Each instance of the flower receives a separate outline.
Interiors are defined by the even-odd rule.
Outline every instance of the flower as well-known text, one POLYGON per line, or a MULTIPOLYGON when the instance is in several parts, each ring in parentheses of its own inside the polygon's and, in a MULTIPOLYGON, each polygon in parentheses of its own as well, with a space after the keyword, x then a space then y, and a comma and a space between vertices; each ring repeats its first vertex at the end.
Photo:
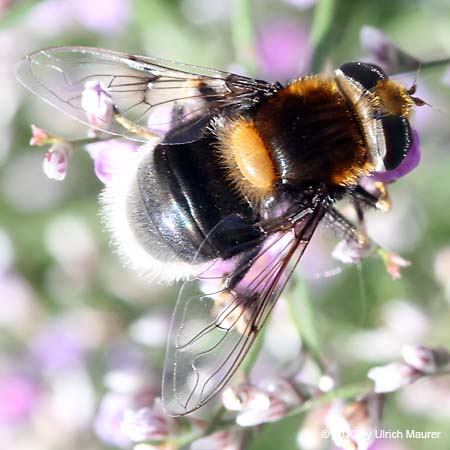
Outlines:
POLYGON ((311 48, 309 44, 309 34, 307 28, 302 24, 289 19, 285 19, 274 22, 265 25, 259 35, 256 47, 257 54, 262 77, 270 80, 286 80, 294 78, 306 73, 309 68, 311 53, 311 48))
POLYGON ((422 345, 405 345, 402 349, 402 355, 404 362, 424 374, 432 374, 437 372, 439 368, 447 365, 450 361, 450 355, 447 350, 440 348, 436 348, 434 349, 426 347, 422 345))
POLYGON ((420 65, 420 61, 402 50, 398 47, 379 29, 371 26, 363 26, 360 31, 360 40, 362 47, 367 50, 371 58, 371 60, 384 68, 388 73, 393 74, 401 72, 412 71, 417 70, 420 65))
POLYGON ((129 162, 134 161, 134 158, 139 157, 139 144, 133 141, 117 139, 108 139, 86 145, 85 148, 94 161, 95 171, 96 176, 104 183, 107 184, 111 181, 115 174, 126 166, 129 162))
POLYGON ((369 448, 375 437, 375 432, 379 425, 381 416, 382 406, 382 398, 374 394, 369 394, 360 401, 348 403, 339 400, 334 403, 328 412, 325 418, 325 423, 329 431, 333 442, 339 447, 346 450, 365 450, 369 448))
POLYGON ((198 439, 193 441, 190 446, 190 450, 237 450, 242 449, 244 436, 241 430, 234 428, 229 430, 216 432, 204 437, 198 439))
POLYGON ((368 377, 374 381, 374 391, 377 393, 382 393, 393 392, 404 386, 405 386, 417 380, 422 374, 421 372, 404 362, 393 362, 383 366, 375 367, 369 370, 368 377))
POLYGON ((372 180, 379 181, 385 183, 391 182, 396 180, 404 176, 414 170, 418 165, 421 159, 419 134, 413 128, 412 133, 412 141, 411 146, 407 154, 401 164, 397 168, 390 170, 382 172, 374 172, 371 176, 372 180))
POLYGON ((32 353, 41 369, 45 371, 60 371, 81 362, 85 352, 81 342, 78 341, 76 336, 68 330, 60 326, 47 326, 41 333, 36 336, 31 344, 32 353))
POLYGON ((401 278, 401 269, 410 266, 411 262, 403 258, 397 254, 386 250, 381 248, 379 248, 377 252, 380 255, 384 262, 387 270, 393 280, 397 280, 401 278))
POLYGON ((43 163, 43 169, 48 178, 60 181, 64 180, 66 176, 68 167, 68 163, 72 150, 72 146, 68 142, 64 141, 59 141, 52 146, 47 153, 43 163))
POLYGON ((173 419, 165 414, 162 407, 160 398, 156 398, 153 403, 153 407, 147 407, 136 410, 129 410, 125 411, 121 424, 121 429, 126 436, 133 442, 147 441, 162 441, 168 438, 174 425, 173 419))
POLYGON ((361 242, 354 240, 350 240, 344 239, 338 243, 332 252, 332 257, 346 264, 351 264, 356 263, 368 256, 373 249, 371 244, 369 240, 367 239, 361 242))
POLYGON ((283 417, 295 406, 299 404, 301 399, 290 382, 284 379, 277 378, 265 380, 261 383, 259 387, 248 384, 242 384, 236 387, 231 387, 225 390, 222 395, 222 401, 225 408, 231 411, 237 411, 236 422, 239 426, 246 427, 250 427, 264 423, 277 421, 283 417))
POLYGON ((122 448, 129 448, 130 440, 126 434, 122 431, 121 424, 122 419, 126 410, 132 407, 132 399, 127 395, 112 393, 108 393, 102 398, 94 425, 95 431, 98 437, 105 443, 122 448))
POLYGON ((123 29, 130 16, 130 0, 96 0, 94 4, 91 0, 65 0, 69 9, 81 24, 85 27, 97 33, 113 34, 123 29))
POLYGON ((32 132, 32 136, 29 143, 32 146, 41 146, 49 143, 52 141, 52 137, 48 131, 44 129, 40 128, 33 124, 31 126, 32 132))
POLYGON ((23 373, 12 371, 5 374, 0 377, 0 424, 17 422, 27 418, 37 403, 39 395, 39 391, 37 381, 23 373))
POLYGON ((96 80, 90 80, 85 83, 85 88, 83 91, 81 99, 81 106, 85 112, 89 123, 94 127, 108 130, 111 127, 113 118, 113 102, 103 83, 96 80))

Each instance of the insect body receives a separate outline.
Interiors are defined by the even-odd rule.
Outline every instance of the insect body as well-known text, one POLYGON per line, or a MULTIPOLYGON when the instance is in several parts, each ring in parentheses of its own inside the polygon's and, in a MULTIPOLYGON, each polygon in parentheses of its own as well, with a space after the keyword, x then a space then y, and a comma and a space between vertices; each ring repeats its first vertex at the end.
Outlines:
POLYGON ((143 272, 167 281, 187 279, 182 288, 172 322, 163 385, 163 399, 167 412, 174 415, 185 414, 203 405, 223 387, 238 367, 257 335, 322 218, 327 215, 347 237, 357 238, 357 231, 332 207, 335 201, 345 197, 359 198, 373 206, 378 200, 359 186, 359 179, 376 171, 392 170, 402 163, 413 143, 409 117, 416 100, 412 91, 389 79, 381 69, 371 64, 352 62, 344 64, 331 75, 303 77, 284 86, 223 72, 91 48, 56 48, 35 53, 26 58, 19 68, 19 77, 26 86, 48 101, 79 120, 92 124, 82 106, 83 93, 88 83, 96 82, 114 105, 114 119, 112 123, 99 116, 93 125, 102 130, 140 140, 155 139, 144 145, 141 157, 123 169, 103 193, 103 208, 106 221, 125 260, 143 272), (157 137, 152 130, 156 125, 161 129, 157 137))

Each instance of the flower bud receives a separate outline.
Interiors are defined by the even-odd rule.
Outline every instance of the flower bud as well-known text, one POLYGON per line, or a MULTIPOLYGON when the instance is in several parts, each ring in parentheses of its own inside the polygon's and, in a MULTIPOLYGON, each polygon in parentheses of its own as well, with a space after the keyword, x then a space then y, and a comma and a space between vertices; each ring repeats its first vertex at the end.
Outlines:
POLYGON ((247 384, 244 384, 234 388, 228 388, 222 395, 222 401, 226 409, 233 411, 238 411, 236 418, 236 423, 243 427, 250 427, 264 423, 277 421, 286 415, 292 408, 301 402, 294 388, 287 380, 277 379, 272 380, 267 380, 259 387, 247 384))
POLYGON ((402 355, 405 362, 406 363, 415 369, 425 374, 432 374, 437 372, 440 367, 448 365, 450 361, 450 355, 446 349, 433 349, 418 345, 405 345, 402 349, 402 355))
POLYGON ((356 263, 368 256, 372 249, 371 245, 367 242, 358 242, 355 240, 342 240, 337 244, 332 253, 333 258, 342 262, 345 264, 351 264, 356 263))
POLYGON ((329 410, 325 418, 326 425, 330 433, 331 438, 337 447, 347 450, 365 450, 369 448, 374 440, 375 436, 375 432, 379 426, 382 407, 382 400, 379 395, 371 394, 359 401, 350 402, 336 401, 329 410))
POLYGON ((60 141, 55 144, 51 147, 47 153, 43 163, 43 168, 44 172, 48 178, 60 181, 65 179, 67 172, 68 167, 68 163, 72 149, 71 145, 64 141, 60 141))
POLYGON ((50 143, 54 139, 50 134, 48 131, 38 127, 33 124, 31 126, 32 132, 32 136, 29 143, 32 146, 41 146, 50 143))
POLYGON ((381 257, 385 263, 386 269, 389 274, 393 280, 401 279, 401 269, 411 266, 411 262, 403 258, 399 255, 393 252, 391 252, 381 248, 379 248, 378 253, 381 257))
POLYGON ((103 183, 107 184, 111 182, 116 175, 122 171, 129 170, 130 165, 134 167, 136 159, 140 157, 140 146, 135 142, 127 140, 115 139, 108 139, 86 145, 85 148, 94 161, 95 167, 95 172, 97 176, 103 183))
POLYGON ((121 430, 132 442, 149 441, 161 441, 167 439, 170 433, 173 422, 173 419, 168 416, 163 412, 160 399, 155 399, 153 406, 139 409, 137 410, 129 410, 125 411, 121 424, 121 430))
POLYGON ((193 450, 238 450, 242 448, 243 440, 243 435, 241 431, 236 429, 230 429, 232 430, 220 431, 216 432, 209 435, 196 440, 191 443, 190 449, 193 450))
POLYGON ((85 112, 90 125, 103 129, 109 129, 111 126, 113 118, 113 104, 111 96, 107 91, 103 83, 95 80, 92 80, 85 83, 85 88, 82 94, 81 101, 81 107, 85 112))
POLYGON ((383 67, 388 73, 396 73, 410 71, 414 71, 418 69, 420 65, 420 61, 405 52, 397 46, 379 29, 371 26, 362 26, 360 33, 360 39, 362 47, 366 49, 374 61, 375 62, 383 67))
POLYGON ((382 393, 393 392, 404 386, 408 385, 418 379, 422 374, 415 368, 403 362, 394 362, 383 366, 372 368, 368 373, 368 377, 374 381, 374 391, 377 393, 382 393))

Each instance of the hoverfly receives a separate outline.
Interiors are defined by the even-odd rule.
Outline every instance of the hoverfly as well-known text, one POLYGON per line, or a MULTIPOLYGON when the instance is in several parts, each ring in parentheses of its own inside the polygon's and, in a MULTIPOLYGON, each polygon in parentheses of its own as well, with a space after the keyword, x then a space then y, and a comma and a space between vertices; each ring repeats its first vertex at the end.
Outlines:
POLYGON ((112 100, 113 121, 96 118, 95 127, 102 131, 144 142, 142 157, 121 172, 102 194, 103 213, 123 259, 143 272, 165 281, 186 280, 181 290, 172 320, 163 381, 163 401, 167 412, 172 415, 186 414, 202 406, 220 391, 237 369, 255 340, 321 220, 326 218, 342 236, 357 241, 361 233, 334 208, 335 201, 345 198, 376 207, 380 199, 358 185, 362 177, 399 167, 413 145, 410 117, 413 106, 423 104, 413 96, 415 92, 390 79, 377 65, 359 62, 344 63, 331 75, 306 76, 283 85, 216 70, 93 48, 63 47, 39 51, 26 57, 18 67, 18 77, 25 86, 48 102, 79 121, 92 125, 82 104, 83 91, 94 82, 112 100))

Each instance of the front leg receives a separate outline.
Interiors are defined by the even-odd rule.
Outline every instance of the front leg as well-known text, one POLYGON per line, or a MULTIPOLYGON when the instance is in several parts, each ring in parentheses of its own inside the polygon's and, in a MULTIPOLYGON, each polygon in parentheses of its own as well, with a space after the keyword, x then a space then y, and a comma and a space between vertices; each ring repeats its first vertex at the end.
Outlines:
POLYGON ((338 245, 333 252, 334 257, 346 263, 351 263, 359 261, 375 251, 379 247, 367 234, 365 225, 363 212, 360 204, 356 199, 355 206, 358 222, 357 226, 349 220, 340 212, 334 207, 329 208, 325 216, 326 223, 336 234, 342 240, 338 245))
POLYGON ((355 206, 358 219, 358 225, 353 224, 334 207, 330 207, 325 216, 326 224, 331 227, 342 240, 335 248, 333 252, 333 257, 347 264, 356 263, 369 256, 375 253, 381 258, 385 265, 388 272, 393 279, 399 279, 401 276, 401 269, 409 266, 411 263, 395 253, 385 249, 370 238, 366 232, 363 213, 360 203, 356 200, 355 206))
POLYGON ((372 207, 382 212, 387 212, 392 208, 392 204, 386 184, 381 182, 373 182, 375 183, 366 186, 366 187, 359 185, 356 188, 353 192, 353 197, 359 200, 364 204, 368 206, 372 207))

